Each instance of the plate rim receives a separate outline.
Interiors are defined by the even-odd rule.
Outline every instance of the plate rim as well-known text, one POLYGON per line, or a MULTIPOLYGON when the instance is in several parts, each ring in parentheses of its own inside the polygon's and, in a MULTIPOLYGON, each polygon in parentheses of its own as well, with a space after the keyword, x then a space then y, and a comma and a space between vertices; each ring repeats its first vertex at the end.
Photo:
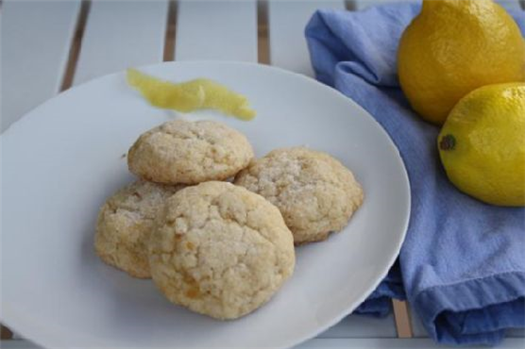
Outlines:
MULTIPOLYGON (((389 257, 387 266, 381 277, 369 287, 362 297, 357 299, 346 308, 342 308, 338 314, 332 318, 331 322, 326 322, 322 327, 318 327, 312 332, 306 332, 292 340, 284 341, 276 347, 287 348, 296 346, 315 337, 341 321, 345 317, 352 313, 361 303, 365 301, 384 279, 397 259, 406 237, 410 221, 412 201, 410 179, 402 156, 397 146, 388 133, 378 121, 371 114, 352 99, 331 86, 322 83, 311 77, 278 67, 264 64, 231 60, 220 61, 216 60, 194 60, 190 61, 173 61, 142 65, 132 67, 138 69, 154 69, 161 66, 183 66, 216 65, 233 66, 240 65, 250 67, 250 69, 260 69, 273 71, 299 79, 308 84, 315 84, 320 88, 330 91, 345 103, 351 103, 353 107, 361 110, 375 125, 383 135, 387 138, 389 146, 397 155, 396 162, 400 167, 403 185, 406 189, 406 214, 403 220, 403 231, 397 244, 391 252, 395 252, 389 257)), ((24 326, 24 321, 17 316, 17 312, 10 309, 2 298, 2 310, 0 314, 0 320, 2 324, 39 346, 48 347, 53 344, 63 347, 68 347, 60 338, 45 332, 40 332, 37 326, 27 327, 27 322, 25 328, 34 328, 29 331, 20 331, 24 326), (29 333, 41 335, 34 338, 25 336, 29 333)), ((40 109, 58 98, 63 98, 78 89, 87 85, 125 73, 125 69, 94 78, 59 93, 41 103, 26 113, 0 133, 0 151, 3 147, 4 138, 32 120, 40 109)), ((1 172, 3 162, 0 157, 0 178, 2 177, 1 172)), ((2 240, 3 232, 0 236, 0 244, 2 240)), ((0 269, 3 267, 0 259, 0 269)))

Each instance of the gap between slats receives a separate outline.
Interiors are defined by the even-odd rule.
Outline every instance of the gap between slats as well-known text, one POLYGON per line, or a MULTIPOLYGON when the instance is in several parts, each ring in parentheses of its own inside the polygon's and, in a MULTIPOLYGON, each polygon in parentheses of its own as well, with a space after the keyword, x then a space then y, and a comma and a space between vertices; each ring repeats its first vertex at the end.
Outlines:
MULTIPOLYGON (((91 6, 91 0, 82 0, 81 9, 80 9, 72 41, 70 45, 70 49, 68 59, 64 73, 60 91, 66 90, 72 86, 76 71, 81 50, 83 37, 91 6)), ((176 35, 177 0, 169 0, 166 22, 166 27, 163 56, 163 61, 174 61, 174 55, 176 35)))
POLYGON ((173 61, 175 56, 176 27, 177 15, 177 8, 178 3, 174 0, 170 0, 168 6, 168 11, 166 27, 166 31, 164 47, 163 61, 173 61))
POLYGON ((258 0, 257 5, 257 20, 258 42, 258 62, 262 64, 270 64, 270 51, 268 29, 268 4, 266 0, 258 0))
POLYGON ((81 49, 72 85, 77 85, 95 78, 127 69, 127 68, 163 62, 166 28, 166 22, 169 4, 168 0, 146 1, 124 0, 105 0, 103 1, 91 1, 91 8, 84 32, 81 49))
POLYGON ((8 340, 13 338, 13 334, 11 330, 6 327, 2 325, 0 325, 0 340, 8 340))
POLYGON ((73 82, 74 77, 80 53, 82 42, 84 32, 88 17, 91 4, 91 0, 82 0, 81 6, 77 20, 75 31, 70 47, 69 55, 64 74, 61 86, 60 91, 64 91, 70 88, 73 82))
POLYGON ((237 1, 233 0, 224 1, 204 0, 178 0, 177 36, 175 60, 230 60, 250 62, 258 62, 257 41, 257 5, 256 0, 237 1))
POLYGON ((352 0, 345 0, 345 7, 347 11, 354 11, 356 10, 356 6, 354 1, 352 0))

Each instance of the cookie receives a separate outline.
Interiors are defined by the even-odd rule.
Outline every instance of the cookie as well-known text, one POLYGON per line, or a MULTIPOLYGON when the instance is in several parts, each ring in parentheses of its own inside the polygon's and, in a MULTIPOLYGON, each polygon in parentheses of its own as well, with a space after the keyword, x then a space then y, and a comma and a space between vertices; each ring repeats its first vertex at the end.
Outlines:
POLYGON ((363 200, 363 191, 360 185, 355 179, 352 172, 328 154, 299 147, 274 150, 248 167, 237 175, 234 183, 263 196, 279 208, 287 225, 293 233, 295 244, 324 240, 328 237, 329 233, 339 231, 345 227, 353 214, 360 206, 363 200))
POLYGON ((211 181, 183 189, 168 199, 163 211, 158 216, 157 227, 151 237, 149 254, 152 277, 158 287, 171 302, 184 306, 196 312, 220 319, 234 319, 250 313, 268 301, 272 296, 292 274, 295 263, 295 257, 292 234, 286 226, 278 209, 262 197, 245 189, 226 182, 211 181))
POLYGON ((211 180, 224 180, 233 176, 248 165, 254 156, 252 147, 244 135, 237 131, 223 124, 212 121, 196 121, 174 120, 166 123, 152 129, 141 135, 130 149, 128 155, 128 167, 132 173, 146 180, 167 184, 194 184, 211 180))
POLYGON ((95 250, 102 260, 108 264, 118 268, 137 278, 150 278, 150 273, 146 243, 153 226, 156 215, 166 199, 183 186, 168 186, 151 183, 139 180, 119 190, 107 200, 100 210, 98 218, 95 239, 95 250))

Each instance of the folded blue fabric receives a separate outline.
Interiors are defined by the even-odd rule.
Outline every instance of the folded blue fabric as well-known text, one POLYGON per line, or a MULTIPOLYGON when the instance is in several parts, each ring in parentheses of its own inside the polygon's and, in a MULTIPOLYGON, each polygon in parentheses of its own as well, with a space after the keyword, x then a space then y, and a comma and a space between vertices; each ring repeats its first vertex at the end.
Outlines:
MULTIPOLYGON (((396 56, 398 43, 403 30, 420 11, 420 3, 380 5, 361 12, 321 10, 314 14, 306 29, 306 35, 313 65, 318 80, 335 88, 358 103, 372 115, 388 133, 400 151, 410 178, 412 202, 411 215, 407 236, 399 257, 399 265, 395 265, 386 279, 357 312, 375 315, 383 315, 389 312, 388 297, 407 298, 431 336, 439 342, 458 344, 495 344, 503 338, 506 328, 525 327, 525 208, 507 208, 487 205, 460 192, 449 182, 439 160, 435 142, 440 128, 422 121, 410 107, 399 86, 396 71, 396 56)), ((511 13, 519 24, 525 25, 525 12, 511 13)))

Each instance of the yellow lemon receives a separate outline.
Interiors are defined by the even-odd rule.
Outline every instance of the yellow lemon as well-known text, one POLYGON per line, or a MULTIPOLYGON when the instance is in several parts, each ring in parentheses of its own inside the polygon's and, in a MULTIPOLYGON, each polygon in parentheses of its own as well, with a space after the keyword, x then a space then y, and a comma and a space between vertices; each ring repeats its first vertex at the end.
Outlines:
POLYGON ((486 203, 504 206, 525 206, 525 83, 509 83, 484 86, 468 94, 452 109, 438 137, 438 146, 441 159, 449 179, 460 190, 486 203))
POLYGON ((465 95, 476 88, 490 84, 525 81, 525 44, 517 25, 504 9, 490 0, 424 0, 421 12, 406 29, 401 38, 398 54, 398 71, 400 84, 411 105, 425 120, 441 125, 454 105, 465 95))

